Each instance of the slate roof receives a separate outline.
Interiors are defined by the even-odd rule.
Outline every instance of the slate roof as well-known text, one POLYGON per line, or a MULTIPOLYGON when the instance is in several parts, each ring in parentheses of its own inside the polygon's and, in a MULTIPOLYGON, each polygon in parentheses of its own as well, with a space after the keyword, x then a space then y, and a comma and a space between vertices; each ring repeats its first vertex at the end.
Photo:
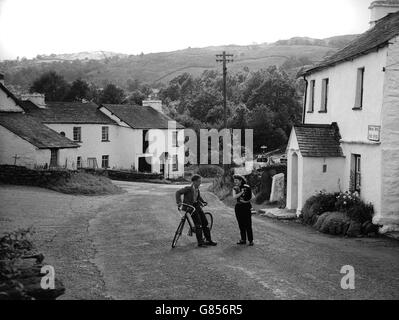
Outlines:
POLYGON ((343 155, 342 150, 340 146, 340 136, 338 128, 336 124, 327 125, 319 124, 304 124, 300 125, 294 126, 294 128, 298 143, 300 151, 303 157, 342 157, 343 155))
MULTIPOLYGON (((8 97, 9 97, 18 105, 19 105, 19 101, 11 91, 0 82, 0 89, 4 91, 8 97)), ((3 77, 4 79, 4 76, 3 77)))
POLYGON ((399 35, 399 12, 391 13, 377 22, 374 27, 370 29, 353 40, 347 46, 326 58, 320 63, 306 70, 302 71, 299 75, 304 76, 345 61, 354 59, 358 56, 363 55, 387 45, 390 40, 399 35))
MULTIPOLYGON (((135 105, 120 105, 102 104, 102 106, 108 110, 113 114, 133 128, 136 129, 168 129, 168 121, 174 121, 173 119, 162 113, 156 110, 151 107, 147 107, 135 105)), ((184 126, 176 122, 176 129, 184 129, 184 126)))
POLYGON ((31 115, 39 119, 44 123, 62 123, 97 124, 116 124, 113 120, 100 111, 98 105, 90 102, 89 103, 71 102, 46 102, 46 108, 35 107, 33 103, 27 101, 23 101, 19 103, 25 111, 31 115))
POLYGON ((11 112, 0 112, 0 125, 6 128, 23 139, 40 149, 57 148, 74 148, 79 147, 79 145, 65 137, 62 136, 55 131, 45 126, 38 120, 26 114, 11 112))

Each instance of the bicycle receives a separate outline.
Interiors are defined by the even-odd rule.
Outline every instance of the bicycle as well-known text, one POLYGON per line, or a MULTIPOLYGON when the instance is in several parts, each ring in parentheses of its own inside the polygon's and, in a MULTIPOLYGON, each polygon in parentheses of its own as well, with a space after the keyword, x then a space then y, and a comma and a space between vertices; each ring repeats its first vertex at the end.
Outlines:
MULTIPOLYGON (((179 225, 175 233, 172 243, 172 248, 175 248, 176 245, 178 240, 181 236, 185 225, 185 223, 187 220, 189 225, 188 236, 192 236, 193 233, 195 233, 195 225, 192 216, 196 210, 195 207, 184 203, 181 204, 182 209, 185 208, 187 209, 183 210, 179 210, 179 213, 184 210, 184 213, 181 218, 179 225)), ((213 217, 211 213, 209 212, 205 212, 205 216, 208 222, 208 226, 209 230, 211 230, 213 225, 213 217)), ((200 202, 201 207, 205 207, 208 203, 204 203, 200 202)))

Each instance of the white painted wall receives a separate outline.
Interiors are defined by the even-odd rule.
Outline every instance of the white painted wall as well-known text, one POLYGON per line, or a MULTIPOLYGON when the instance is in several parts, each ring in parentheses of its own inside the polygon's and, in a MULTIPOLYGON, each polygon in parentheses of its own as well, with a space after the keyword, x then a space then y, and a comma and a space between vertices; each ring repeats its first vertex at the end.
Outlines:
MULTIPOLYGON (((0 164, 7 164, 14 165, 14 156, 17 155, 18 157, 16 164, 30 168, 34 168, 36 165, 41 166, 50 164, 50 149, 39 149, 2 126, 0 126, 0 164)), ((62 166, 66 164, 69 169, 74 169, 72 164, 75 158, 77 152, 77 148, 68 148, 66 149, 60 149, 58 156, 59 162, 58 164, 62 166)))
MULTIPOLYGON (((134 169, 138 170, 139 157, 147 156, 152 156, 152 172, 160 172, 159 155, 166 150, 167 142, 168 130, 161 130, 153 129, 149 130, 149 139, 154 142, 150 146, 148 153, 143 153, 143 147, 142 140, 143 130, 139 129, 132 129, 124 123, 118 120, 118 125, 86 124, 45 124, 50 128, 58 132, 65 132, 66 137, 73 140, 73 127, 81 127, 81 133, 82 143, 79 143, 80 147, 76 155, 82 157, 82 161, 83 166, 87 166, 87 158, 96 158, 99 169, 101 167, 102 155, 109 155, 109 165, 111 169, 134 169), (102 126, 109 126, 109 142, 102 142, 102 126)), ((170 162, 170 172, 169 177, 176 177, 184 175, 184 146, 181 142, 181 147, 175 150, 171 150, 171 154, 179 154, 179 171, 172 171, 172 165, 170 162)), ((184 141, 184 130, 179 130, 179 140, 184 141)))
POLYGON ((375 218, 376 221, 385 225, 395 224, 399 231, 399 70, 399 36, 392 40, 388 50, 387 65, 385 74, 384 93, 382 108, 381 151, 381 187, 381 210, 375 218))
POLYGON ((327 158, 305 157, 301 155, 295 133, 294 129, 291 133, 287 149, 287 209, 296 209, 299 216, 307 199, 316 193, 322 190, 331 193, 343 191, 343 186, 342 188, 345 162, 345 158, 341 157, 327 158), (295 171, 293 164, 294 155, 298 155, 298 164, 297 173, 295 171), (298 175, 298 183, 297 188, 293 187, 293 180, 295 180, 295 174, 298 175), (296 197, 294 194, 296 190, 297 193, 297 203, 295 207, 294 203, 296 202, 292 200, 296 197), (327 165, 327 171, 323 173, 323 165, 327 165))
MULTIPOLYGON (((315 73, 307 77, 307 81, 315 80, 315 104, 313 113, 305 113, 305 123, 314 124, 330 124, 337 121, 342 138, 346 141, 367 141, 368 125, 381 125, 381 110, 383 98, 384 80, 385 75, 383 69, 386 65, 387 48, 383 48, 377 52, 373 52, 367 55, 359 57, 352 61, 344 62, 337 65, 315 73), (363 110, 352 110, 355 104, 357 76, 357 69, 365 66, 363 110), (321 86, 323 78, 329 78, 329 88, 327 113, 319 113, 321 102, 321 86)), ((309 95, 310 88, 308 88, 307 105, 310 100, 309 95)))
MULTIPOLYGON (((351 154, 361 154, 361 197, 364 201, 373 203, 375 212, 374 223, 399 223, 399 119, 399 72, 386 66, 399 63, 399 51, 398 38, 390 46, 357 58, 315 73, 307 77, 307 81, 316 80, 314 113, 306 112, 305 123, 326 124, 337 122, 342 136, 341 145, 345 157, 342 180, 343 192, 349 189, 351 163, 351 154), (365 66, 363 106, 362 110, 352 110, 355 103, 357 76, 357 69, 365 66), (319 113, 321 98, 321 84, 323 78, 329 78, 329 91, 327 113, 319 113), (381 144, 369 141, 367 137, 369 125, 381 126, 381 144), (383 67, 387 67, 385 73, 383 67)), ((307 103, 311 100, 308 94, 307 103)))

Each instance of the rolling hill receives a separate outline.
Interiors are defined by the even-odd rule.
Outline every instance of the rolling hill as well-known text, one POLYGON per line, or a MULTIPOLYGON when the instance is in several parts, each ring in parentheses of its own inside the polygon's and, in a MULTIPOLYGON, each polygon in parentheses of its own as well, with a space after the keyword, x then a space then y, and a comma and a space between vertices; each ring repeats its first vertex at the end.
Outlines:
POLYGON ((54 70, 60 73, 70 82, 80 77, 103 87, 106 83, 113 83, 126 88, 126 81, 130 79, 153 84, 159 82, 165 83, 182 73, 189 72, 195 76, 200 75, 205 69, 221 69, 216 60, 215 55, 225 51, 234 55, 234 62, 229 65, 229 71, 233 72, 241 70, 245 67, 251 70, 256 70, 273 65, 283 66, 289 72, 294 72, 301 66, 317 62, 327 55, 343 47, 354 39, 357 35, 347 35, 323 39, 315 39, 303 37, 299 37, 278 41, 274 43, 240 46, 236 45, 218 46, 199 48, 191 48, 170 52, 165 52, 135 55, 127 55, 102 51, 77 53, 58 55, 41 55, 34 59, 10 60, 0 62, 0 70, 5 73, 7 83, 25 89, 29 87, 33 80, 45 71, 54 70))

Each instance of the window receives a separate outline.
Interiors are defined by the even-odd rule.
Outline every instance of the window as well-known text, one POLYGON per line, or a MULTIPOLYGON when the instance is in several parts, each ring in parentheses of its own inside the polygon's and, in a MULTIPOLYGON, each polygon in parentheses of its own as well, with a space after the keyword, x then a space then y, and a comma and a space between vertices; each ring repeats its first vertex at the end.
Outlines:
POLYGON ((77 168, 82 168, 82 160, 81 156, 78 156, 77 159, 77 168))
POLYGON ((357 154, 352 154, 351 159, 351 163, 350 190, 352 191, 356 191, 360 194, 361 188, 361 155, 357 154))
POLYGON ((326 173, 327 171, 327 164, 324 164, 323 167, 323 173, 326 173))
POLYGON ((311 80, 310 82, 309 93, 309 97, 308 112, 310 113, 314 111, 314 103, 315 85, 315 80, 311 80))
POLYGON ((173 165, 172 170, 174 171, 178 171, 178 155, 173 155, 173 165))
POLYGON ((321 103, 321 107, 319 112, 324 113, 328 112, 327 111, 328 96, 329 86, 329 79, 327 78, 322 80, 322 90, 321 103))
POLYGON ((178 147, 178 131, 173 131, 172 134, 172 147, 178 147))
POLYGON ((65 132, 61 131, 63 132, 60 132, 60 135, 65 137, 65 132))
POLYGON ((109 168, 109 155, 103 155, 102 158, 102 168, 109 168))
POLYGON ((357 70, 357 77, 356 92, 354 110, 361 110, 363 105, 364 84, 364 76, 365 68, 363 67, 358 69, 357 70))
POLYGON ((146 153, 147 153, 147 150, 149 146, 149 143, 147 139, 148 130, 143 130, 142 135, 143 133, 142 139, 143 151, 141 152, 146 153))
POLYGON ((82 141, 81 138, 81 127, 73 127, 73 140, 77 142, 81 142, 82 141))
POLYGON ((102 129, 102 141, 104 142, 109 141, 109 127, 107 126, 103 126, 102 129))

